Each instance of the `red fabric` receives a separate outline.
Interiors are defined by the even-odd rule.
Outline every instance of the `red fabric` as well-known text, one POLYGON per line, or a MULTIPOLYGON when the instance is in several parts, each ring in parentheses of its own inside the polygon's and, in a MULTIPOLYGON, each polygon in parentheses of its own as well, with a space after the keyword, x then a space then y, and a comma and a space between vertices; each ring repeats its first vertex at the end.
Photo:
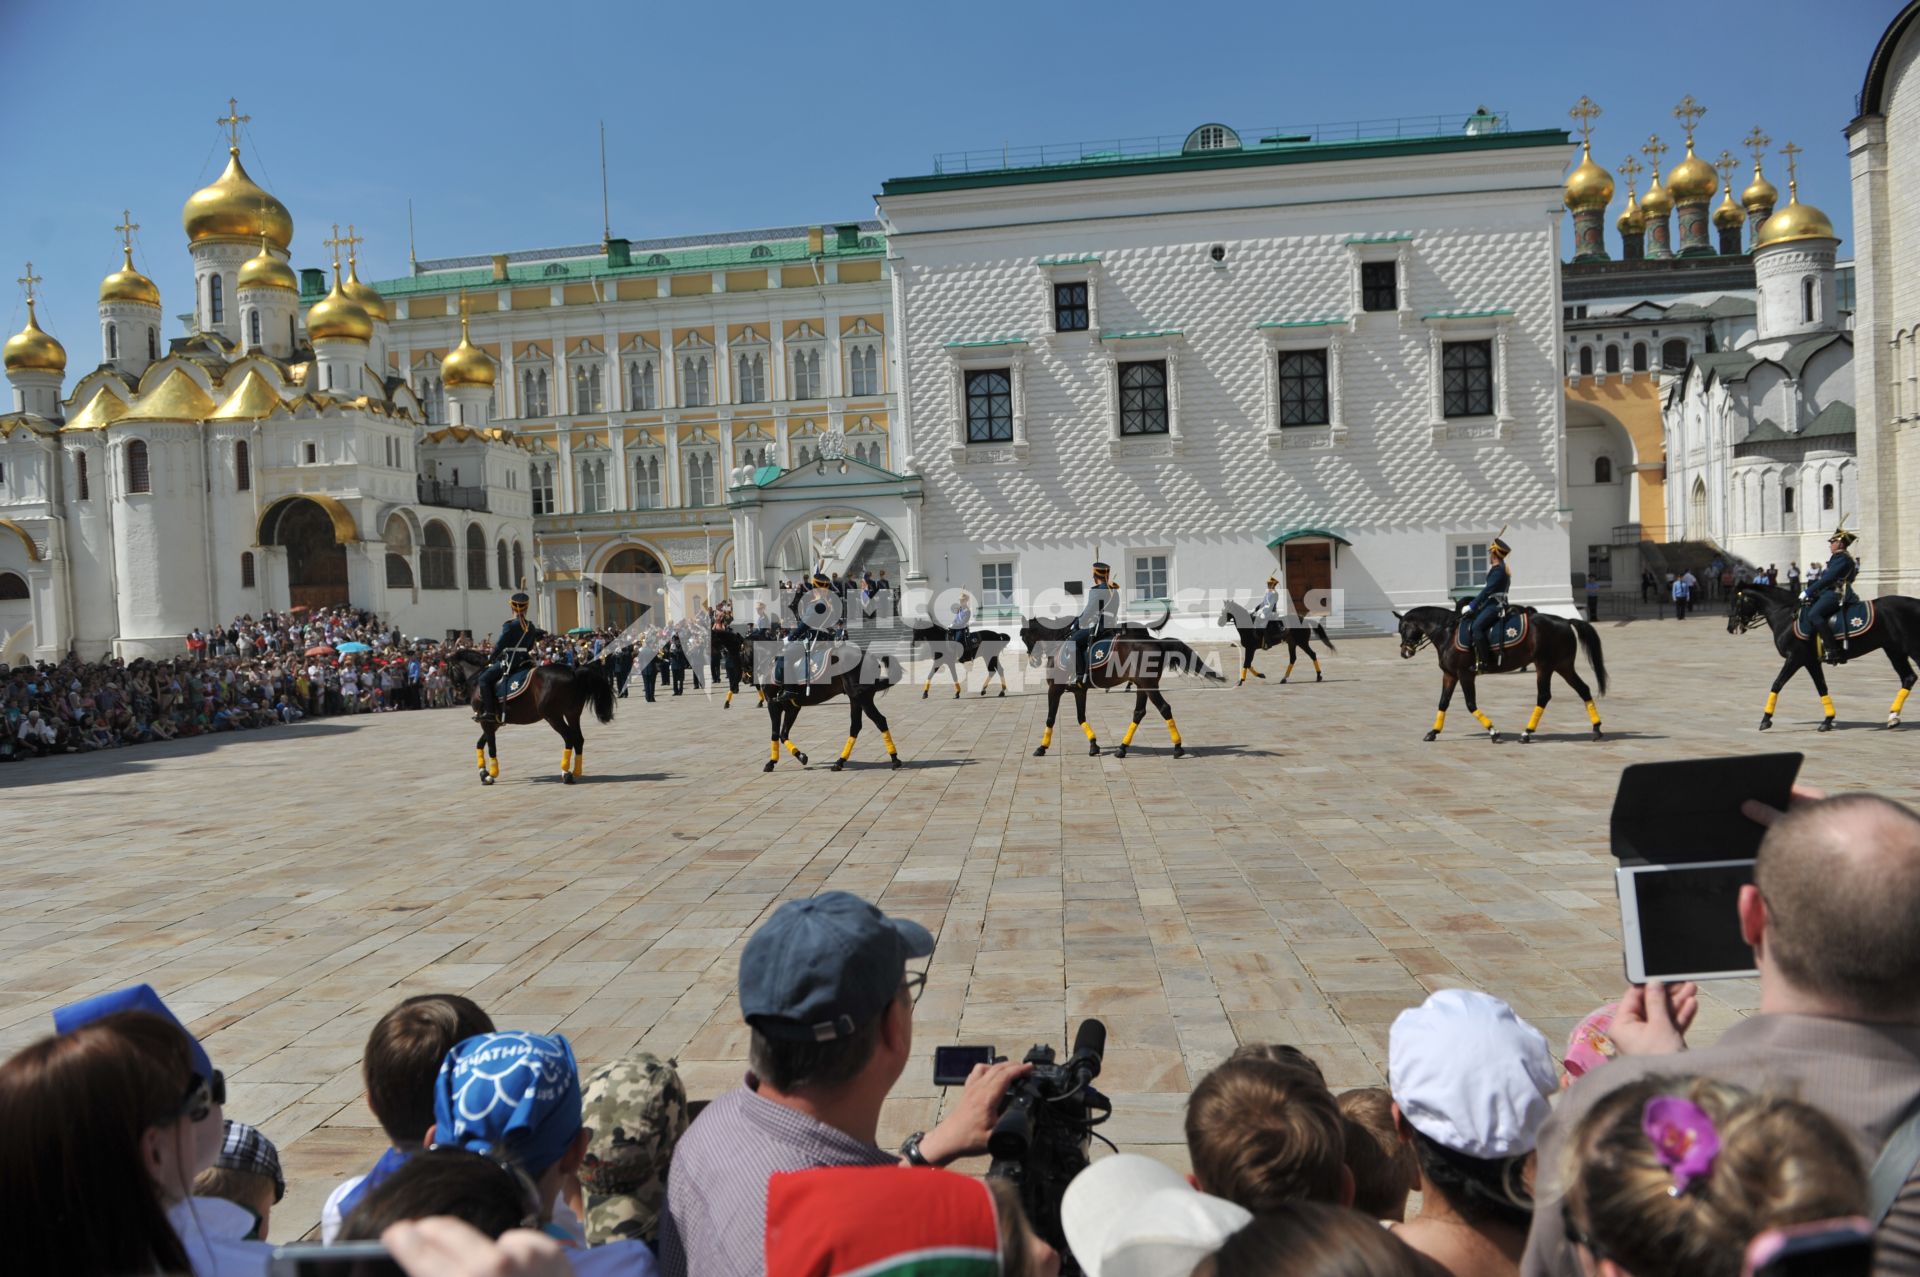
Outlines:
POLYGON ((832 1277, 899 1263, 903 1272, 914 1267, 914 1255, 940 1251, 965 1263, 971 1251, 984 1272, 997 1272, 999 1235, 997 1215, 990 1192, 982 1181, 953 1172, 926 1168, 887 1166, 829 1168, 773 1175, 767 1188, 766 1277, 832 1277))

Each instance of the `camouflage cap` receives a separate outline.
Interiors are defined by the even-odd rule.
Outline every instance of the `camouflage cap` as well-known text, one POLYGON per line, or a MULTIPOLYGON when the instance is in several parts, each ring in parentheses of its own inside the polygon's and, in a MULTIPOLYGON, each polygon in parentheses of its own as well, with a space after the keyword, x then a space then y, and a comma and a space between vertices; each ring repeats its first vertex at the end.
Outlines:
POLYGON ((581 1124, 590 1131, 589 1144, 578 1173, 585 1195, 587 1240, 591 1246, 622 1239, 654 1240, 665 1196, 667 1168, 673 1149, 689 1122, 686 1090, 672 1062, 644 1053, 601 1067, 585 1082, 581 1124))

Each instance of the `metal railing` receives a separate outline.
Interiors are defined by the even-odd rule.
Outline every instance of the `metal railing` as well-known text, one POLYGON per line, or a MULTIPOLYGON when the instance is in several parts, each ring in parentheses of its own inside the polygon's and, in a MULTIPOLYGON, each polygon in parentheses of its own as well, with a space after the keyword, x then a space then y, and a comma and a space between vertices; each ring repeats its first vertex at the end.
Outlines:
POLYGON ((489 510, 488 491, 485 487, 459 486, 422 478, 418 482, 417 499, 421 504, 446 508, 485 512, 489 510))

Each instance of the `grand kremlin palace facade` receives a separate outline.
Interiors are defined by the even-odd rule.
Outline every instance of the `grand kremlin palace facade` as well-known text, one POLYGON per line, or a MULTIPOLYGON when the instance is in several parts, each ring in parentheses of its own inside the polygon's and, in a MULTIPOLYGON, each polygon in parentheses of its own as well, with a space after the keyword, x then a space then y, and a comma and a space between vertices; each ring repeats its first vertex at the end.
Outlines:
POLYGON ((874 570, 944 606, 965 589, 986 623, 1012 614, 1017 596, 1083 580, 1094 557, 1113 562, 1132 610, 1175 601, 1175 629, 1212 634, 1219 593, 1256 594, 1276 574, 1299 604, 1369 626, 1478 584, 1487 539, 1502 528, 1515 549, 1516 601, 1570 608, 1559 343, 1561 179, 1572 153, 1564 130, 1517 131, 1485 113, 1339 134, 1240 134, 1219 124, 1139 145, 943 159, 935 173, 885 182, 877 220, 420 262, 405 279, 360 283, 350 234, 345 271, 290 270, 291 216, 232 163, 184 214, 198 291, 190 336, 161 339, 157 289, 127 261, 100 286, 102 364, 68 386, 60 343, 31 325, 6 347, 16 410, 0 419, 0 623, 10 652, 176 651, 188 630, 246 611, 351 600, 420 635, 491 628, 512 585, 535 590, 548 628, 630 622, 655 602, 673 619, 704 600, 731 595, 743 614, 805 570, 874 570), (621 584, 658 574, 652 600, 621 584))

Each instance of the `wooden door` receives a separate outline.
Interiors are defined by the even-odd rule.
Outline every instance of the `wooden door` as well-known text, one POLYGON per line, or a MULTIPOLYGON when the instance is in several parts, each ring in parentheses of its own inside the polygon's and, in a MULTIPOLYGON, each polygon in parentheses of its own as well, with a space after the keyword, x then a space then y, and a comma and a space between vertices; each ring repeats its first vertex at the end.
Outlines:
POLYGON ((1290 542, 1284 548, 1284 572, 1286 585, 1294 613, 1301 616, 1326 614, 1323 592, 1331 590, 1331 544, 1324 542, 1290 542), (1309 601, 1315 603, 1310 613, 1309 601))

